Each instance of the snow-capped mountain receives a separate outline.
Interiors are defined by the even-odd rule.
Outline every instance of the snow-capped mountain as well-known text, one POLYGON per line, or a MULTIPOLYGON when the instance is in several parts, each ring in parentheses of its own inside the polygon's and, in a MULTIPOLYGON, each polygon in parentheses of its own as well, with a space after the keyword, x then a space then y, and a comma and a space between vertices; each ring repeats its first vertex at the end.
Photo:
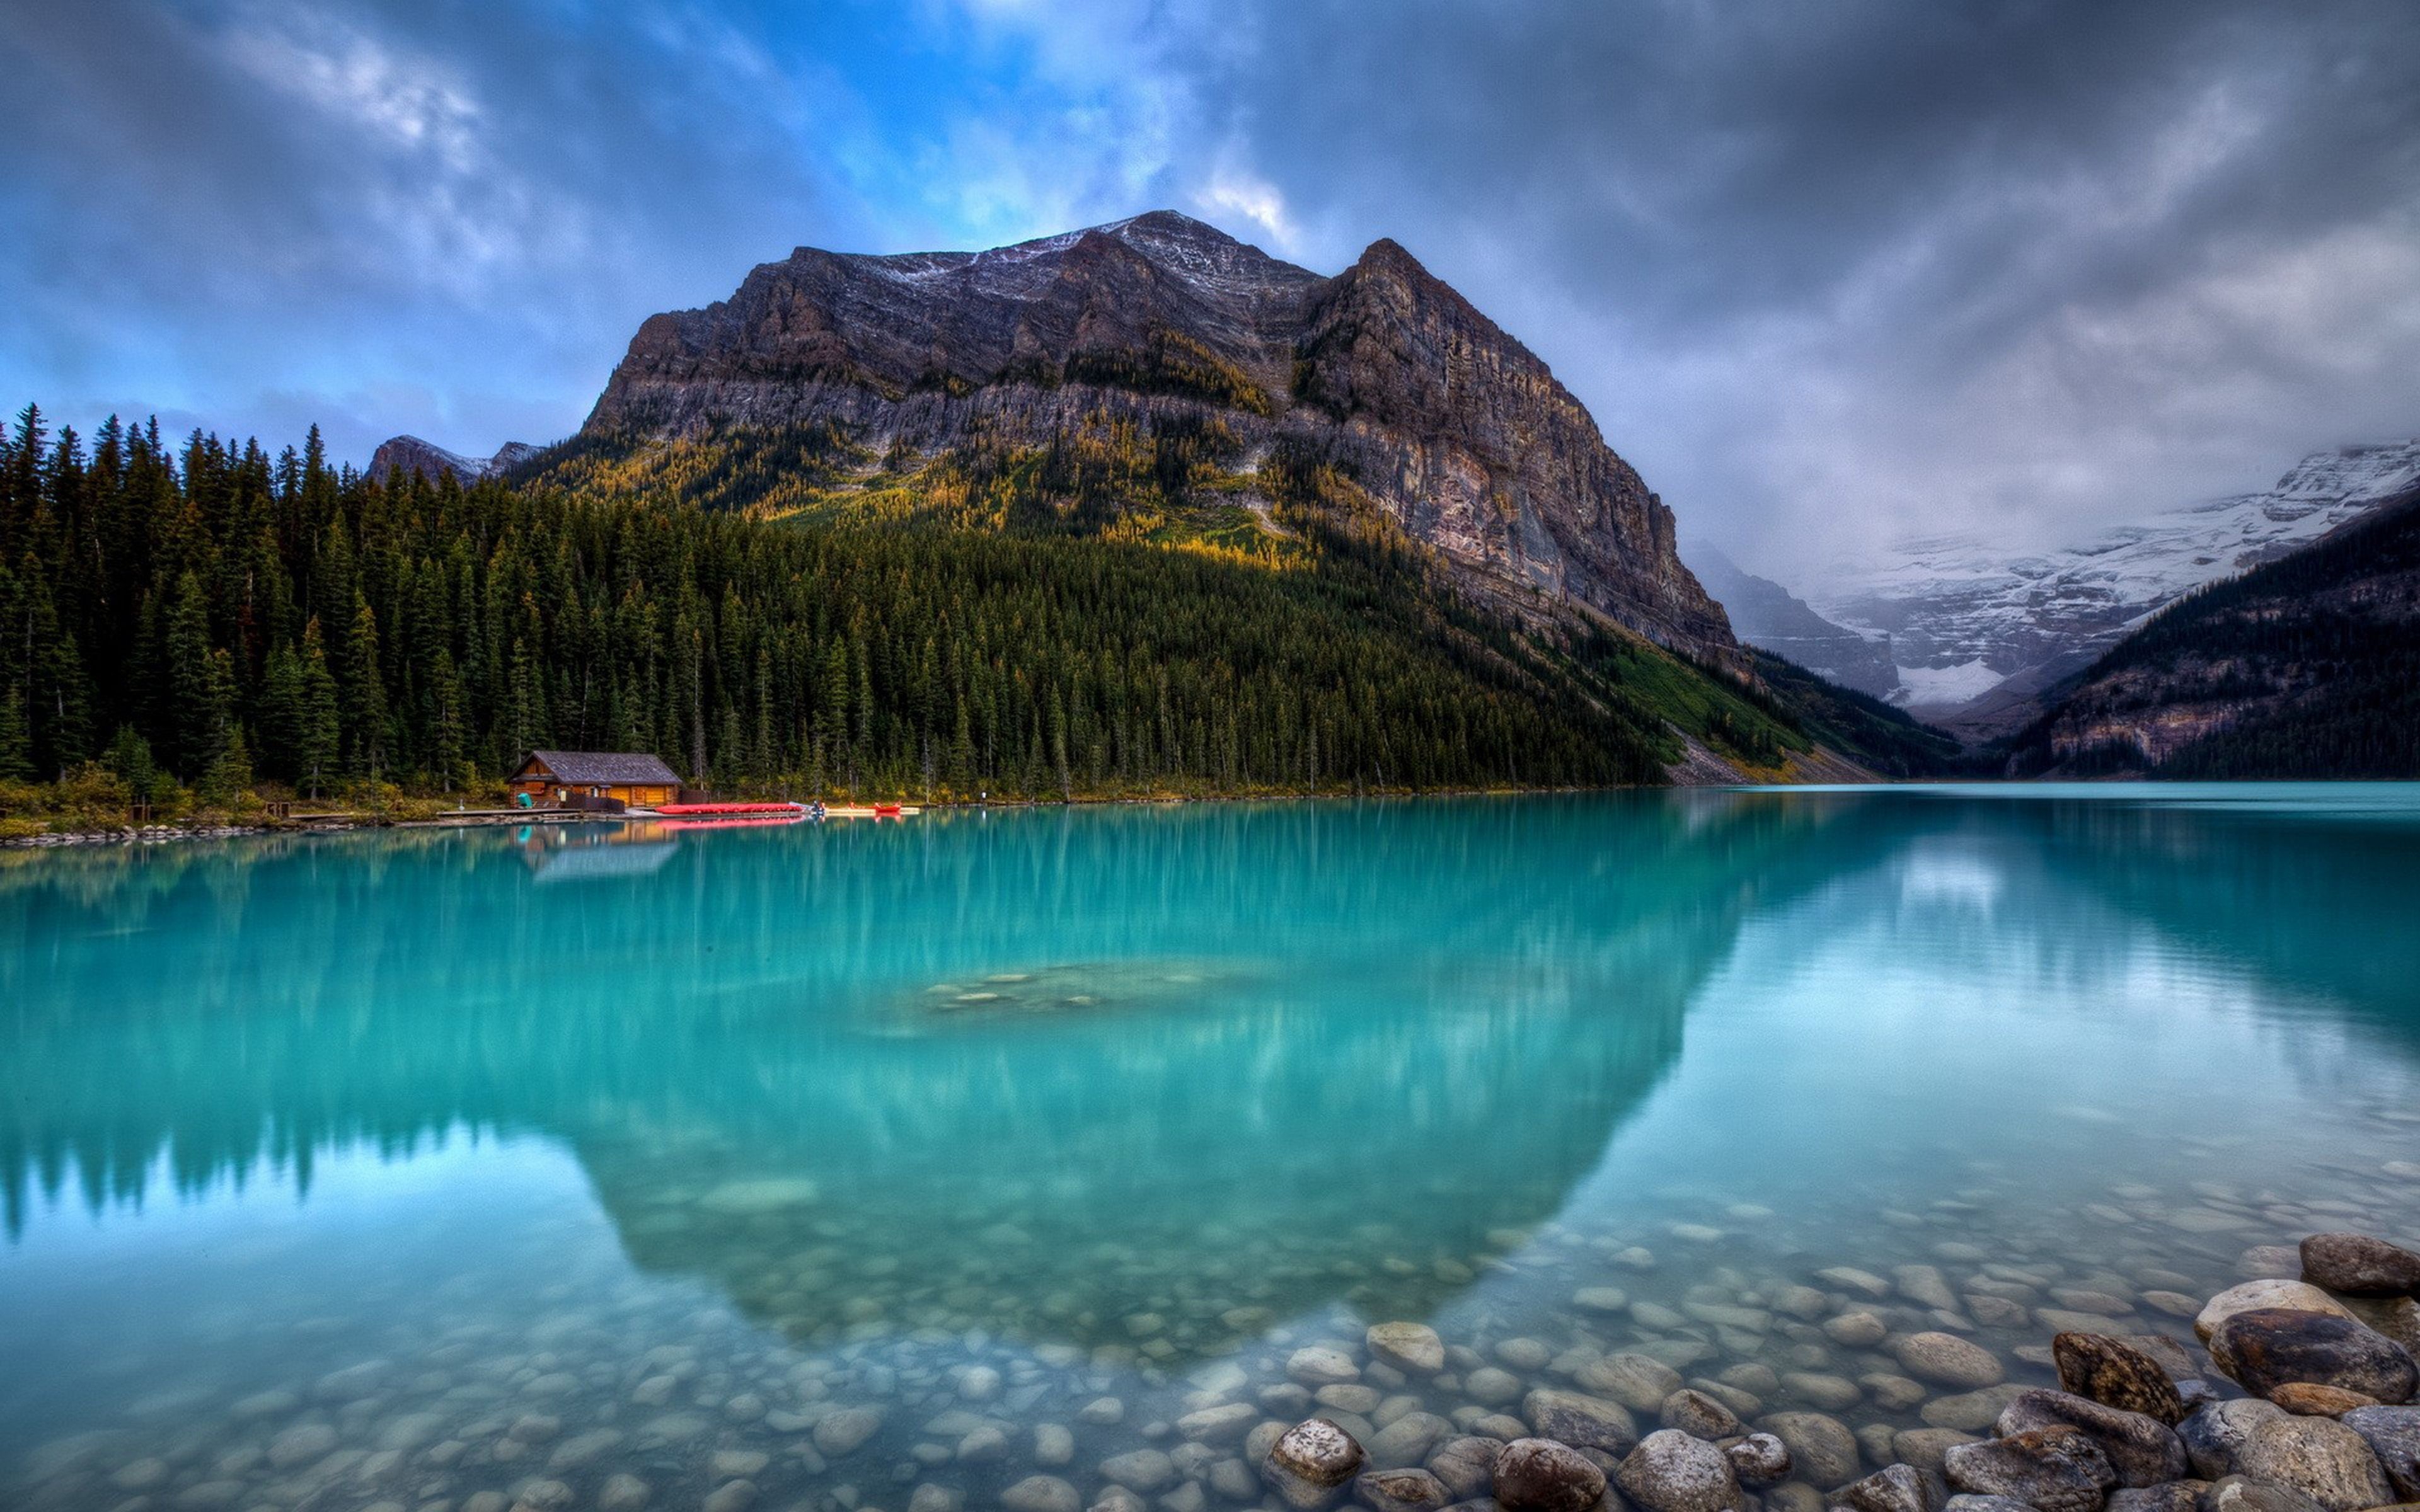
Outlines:
POLYGON ((2342 447, 2306 456, 2269 489, 2180 507, 2066 548, 2013 558, 1974 538, 1947 536, 1907 542, 1885 558, 1836 567, 1807 598, 1823 617, 1868 636, 1887 636, 1900 685, 1893 699, 1922 717, 1971 734, 1994 734, 2024 721, 2042 689, 2085 667, 2147 615, 2195 587, 2265 563, 2315 540, 2420 481, 2420 440, 2342 447))

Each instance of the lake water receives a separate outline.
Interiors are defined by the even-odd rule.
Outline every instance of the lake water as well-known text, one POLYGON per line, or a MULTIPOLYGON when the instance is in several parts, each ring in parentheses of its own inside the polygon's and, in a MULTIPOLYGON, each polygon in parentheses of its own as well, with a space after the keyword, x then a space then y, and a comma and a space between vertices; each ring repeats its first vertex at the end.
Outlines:
POLYGON ((1819 1410, 1857 1432, 1869 1466, 1921 1427, 1979 1427, 1992 1403, 1909 1374, 1894 1341, 1917 1329, 1967 1332, 2019 1382, 2045 1382, 2048 1335, 2078 1319, 2191 1342, 2190 1305, 2275 1261, 2245 1252, 2331 1227, 2420 1242, 2420 789, 2335 785, 1850 790, 983 812, 778 828, 418 831, 0 856, 0 1504, 41 1508, 633 1507, 978 1508, 1041 1473, 1089 1505, 1115 1475, 1175 1512, 1259 1502, 1242 1454, 1256 1424, 1323 1412, 1404 1459, 1447 1432, 1513 1432, 1533 1386, 1618 1395, 1606 1358, 1635 1355, 1716 1388, 1746 1418, 1819 1410), (1372 1363, 1361 1335, 1384 1319, 1432 1322, 1450 1349, 1436 1377, 1372 1363))

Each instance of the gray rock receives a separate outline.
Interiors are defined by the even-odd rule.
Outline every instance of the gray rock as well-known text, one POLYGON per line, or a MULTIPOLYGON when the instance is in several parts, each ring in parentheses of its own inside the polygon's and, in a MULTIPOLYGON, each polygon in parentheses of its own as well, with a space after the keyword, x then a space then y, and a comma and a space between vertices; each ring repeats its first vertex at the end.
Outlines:
POLYGON ((598 1512, 644 1512, 652 1496, 652 1489, 646 1481, 628 1473, 616 1473, 607 1478, 598 1493, 597 1500, 598 1512))
POLYGON ((1993 1495, 1962 1494, 1953 1494, 1944 1504, 1943 1512, 2035 1512, 2028 1504, 2008 1497, 1993 1495))
POLYGON ((1124 1487, 1109 1485, 1096 1494, 1090 1505, 1089 1512, 1146 1512, 1147 1504, 1141 1496, 1124 1487))
POLYGON ((2330 1291, 2359 1296, 2420 1295, 2420 1255, 2385 1242, 2357 1233, 2335 1232, 2310 1235, 2300 1242, 2303 1280, 2330 1291))
POLYGON ((1259 1418, 1258 1410, 1249 1404, 1230 1403, 1202 1409, 1181 1416, 1175 1423, 1177 1433, 1187 1439, 1209 1443, 1223 1443, 1240 1439, 1259 1418))
POLYGON ((827 1414, 818 1421, 812 1434, 816 1448, 828 1457, 840 1458, 855 1452, 877 1432, 883 1421, 881 1412, 869 1408, 849 1408, 827 1414))
POLYGON ((1978 1433, 1990 1429, 2002 1411, 2027 1388, 2012 1383, 1939 1397, 1924 1404, 1919 1415, 1930 1426, 1978 1433))
POLYGON ((1510 1372, 1495 1366, 1483 1366, 1467 1373, 1463 1379, 1464 1393, 1469 1399, 1485 1406, 1496 1407, 1509 1404, 1521 1398, 1524 1390, 1520 1380, 1510 1372))
POLYGON ((1953 1488, 1969 1493, 2014 1497, 2044 1512, 2099 1512, 2107 1492, 2117 1485, 2117 1474, 2102 1449, 2088 1435, 2071 1427, 2049 1427, 1981 1443, 1951 1446, 1944 1455, 1944 1476, 1953 1488))
POLYGON ((2328 1313, 2350 1319, 2353 1314, 2321 1289, 2303 1282, 2281 1279, 2259 1279, 2243 1283, 2217 1294, 2207 1303, 2194 1321, 2197 1337, 2209 1342, 2220 1323, 2235 1314, 2255 1309, 2283 1308, 2328 1313))
POLYGON ((2149 1355, 2120 1339, 2106 1335, 2087 1333, 2061 1333, 2052 1339, 2054 1358, 2063 1390, 2121 1411, 2149 1415, 2171 1427, 2183 1419, 2186 1409, 2167 1372, 2149 1355))
POLYGON ((1382 1470, 1422 1465, 1435 1446, 1454 1434, 1451 1423, 1434 1413, 1413 1411, 1380 1428, 1365 1447, 1370 1464, 1382 1470))
POLYGON ((2232 1473, 2212 1484, 2200 1500, 2200 1512, 2324 1512, 2318 1504, 2300 1491, 2232 1473))
POLYGON ((2412 1355, 2397 1344, 2351 1319, 2324 1313, 2281 1308, 2257 1308, 2232 1314, 2221 1321, 2210 1338, 2211 1356, 2221 1370, 2254 1394, 2265 1396, 2273 1387, 2290 1381, 2307 1381, 2362 1393, 2388 1405, 2408 1400, 2420 1379, 2412 1355))
POLYGON ((1847 1426, 1823 1412, 1792 1412, 1773 1413, 1761 1420, 1757 1427, 1780 1440, 1789 1451, 1799 1476, 1820 1490, 1829 1491, 1857 1477, 1860 1467, 1860 1450, 1856 1440, 1847 1426))
POLYGON ((2121 1486, 2111 1493, 2105 1512, 2201 1512, 2202 1493, 2211 1489, 2208 1481, 2169 1481, 2162 1486, 2121 1486))
POLYGON ((1427 1467, 1457 1500, 1484 1495, 1492 1485, 1495 1466, 1506 1441, 1476 1435, 1455 1438, 1438 1446, 1429 1458, 1427 1467))
POLYGON ((1360 1370, 1348 1355, 1333 1348, 1311 1346, 1295 1350, 1287 1363, 1287 1375, 1293 1381, 1314 1389, 1325 1385, 1355 1381, 1359 1379, 1360 1370))
POLYGON ((1174 1465, 1169 1455, 1154 1448, 1142 1448, 1112 1457, 1099 1464, 1099 1473, 1104 1479, 1147 1495, 1159 1490, 1177 1478, 1174 1465))
POLYGON ((1078 1512, 1084 1504, 1075 1487, 1061 1477, 1035 1473, 1007 1487, 999 1493, 1000 1504, 1008 1512, 1078 1512))
POLYGON ((271 1439, 267 1451, 268 1461, 273 1469, 285 1470, 320 1459, 336 1448, 340 1441, 335 1429, 328 1425, 315 1423, 295 1426, 271 1439))
POLYGON ((1900 1431, 1893 1436, 1892 1457, 1922 1470, 1940 1472, 1947 1449, 1955 1444, 1980 1442, 1974 1436, 1949 1428, 1928 1427, 1900 1431))
POLYGON ((1733 1437, 1742 1432, 1742 1426, 1737 1415, 1730 1407, 1704 1392, 1693 1389, 1683 1389, 1666 1399, 1660 1410, 1659 1420, 1664 1427, 1674 1429, 1709 1442, 1733 1437))
POLYGON ((1427 1512, 1449 1505, 1453 1496, 1435 1475, 1421 1469, 1393 1469, 1367 1472, 1357 1477, 1354 1483, 1354 1500, 1373 1512, 1427 1512))
POLYGON ((1507 1512, 1589 1512, 1606 1492, 1606 1478, 1601 1468, 1574 1449, 1541 1438, 1516 1439, 1505 1446, 1496 1464, 1493 1484, 1496 1502, 1507 1512))
POLYGON ((1968 1390, 1996 1385, 2005 1379, 2006 1367, 1995 1355, 1970 1341, 1947 1333, 1927 1332, 1903 1336, 1894 1343, 1894 1352, 1907 1373, 1926 1381, 1968 1390))
POLYGON ((1418 1375, 1433 1375, 1444 1369, 1445 1354, 1439 1335, 1429 1326, 1405 1320, 1372 1324, 1365 1335, 1365 1343, 1374 1357, 1397 1368, 1418 1375))
POLYGON ((1649 1512, 1726 1512, 1743 1504, 1742 1491, 1730 1461, 1716 1445, 1670 1427, 1649 1434, 1621 1461, 1613 1480, 1627 1500, 1649 1512))
POLYGON ((1632 1414, 1620 1403, 1583 1394, 1544 1389, 1528 1393, 1523 1401, 1523 1415, 1530 1430, 1538 1437, 1552 1440, 1573 1447, 1600 1449, 1616 1456, 1627 1455, 1640 1441, 1632 1414))
POLYGON ((1679 1371, 1652 1357, 1634 1352, 1615 1354, 1585 1365, 1575 1376, 1575 1382, 1587 1392, 1607 1397, 1636 1412, 1658 1412, 1664 1400, 1685 1384, 1679 1371))
MULTIPOLYGON (((552 1479, 539 1479, 522 1483, 512 1505, 516 1512, 562 1512, 572 1504, 576 1495, 571 1487, 563 1481, 552 1479)), ((180 1498, 181 1504, 190 1498, 180 1498)))
POLYGON ((2179 1435, 2186 1449, 2194 1474, 2206 1480, 2216 1481, 2238 1472, 2238 1457, 2252 1430, 2265 1421, 2286 1415, 2281 1408, 2260 1399, 2233 1399, 2222 1402, 2212 1402, 2197 1407, 2179 1426, 2179 1435))
POLYGON ((2123 1488, 2110 1494, 2104 1512, 2199 1512, 2200 1498, 2208 1490, 2208 1483, 2196 1480, 2182 1479, 2147 1488, 2123 1488))
POLYGON ((1862 1349, 1880 1343, 1888 1334, 1888 1326, 1879 1316, 1869 1311, 1859 1309, 1838 1314, 1823 1324, 1823 1332, 1835 1341, 1850 1348, 1862 1349))
POLYGON ((2054 1426, 2071 1426, 2091 1436, 2110 1460, 2121 1488, 2149 1488, 2184 1478, 2190 1467, 2185 1446, 2174 1429, 2149 1414, 2121 1410, 2064 1392, 2030 1390, 2016 1398, 2000 1415, 1995 1427, 2003 1438, 2054 1426))
POLYGON ((2262 1423, 2251 1432, 2238 1457, 2242 1473, 2255 1480, 2286 1486, 2309 1497, 2329 1512, 2354 1512, 2388 1503, 2395 1495, 2379 1459, 2359 1432, 2335 1420, 2287 1415, 2262 1423))
POLYGON ((1947 1498, 1946 1489, 1911 1465, 1899 1462, 1834 1490, 1827 1499, 1828 1506, 1858 1512, 1939 1512, 1947 1498))
POLYGON ((1035 1427, 1033 1457, 1037 1463, 1049 1467, 1063 1466, 1072 1461, 1075 1452, 1075 1442, 1072 1430, 1064 1425, 1044 1422, 1035 1427))
POLYGON ((928 1482, 917 1486, 911 1493, 908 1505, 908 1512, 962 1512, 965 1500, 963 1492, 957 1489, 928 1482))
POLYGON ((700 1512, 748 1512, 758 1498, 758 1489, 752 1482, 742 1479, 726 1482, 706 1496, 700 1504, 700 1512))
POLYGON ((1348 1432, 1330 1421, 1314 1417, 1295 1425, 1278 1439, 1260 1466, 1264 1481, 1290 1506, 1300 1512, 1314 1512, 1338 1501, 1365 1460, 1362 1447, 1348 1432))
POLYGON ((2345 1413, 2339 1421, 2361 1435, 2375 1454, 2397 1496, 2407 1502, 2420 1501, 2420 1407, 2363 1407, 2345 1413))
POLYGON ((1757 1432, 1730 1441, 1723 1446, 1738 1479, 1747 1486, 1770 1485, 1788 1478, 1794 1465, 1789 1448, 1780 1439, 1768 1432, 1757 1432))

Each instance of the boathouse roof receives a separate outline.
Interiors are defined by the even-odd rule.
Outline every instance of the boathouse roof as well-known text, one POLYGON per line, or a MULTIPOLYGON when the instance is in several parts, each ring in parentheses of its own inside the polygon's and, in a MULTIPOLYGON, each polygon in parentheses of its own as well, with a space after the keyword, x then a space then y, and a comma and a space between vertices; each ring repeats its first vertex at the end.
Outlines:
POLYGON ((535 749, 522 764, 524 771, 533 761, 543 765, 558 781, 575 784, 679 786, 679 778, 660 758, 649 753, 581 751, 535 749))

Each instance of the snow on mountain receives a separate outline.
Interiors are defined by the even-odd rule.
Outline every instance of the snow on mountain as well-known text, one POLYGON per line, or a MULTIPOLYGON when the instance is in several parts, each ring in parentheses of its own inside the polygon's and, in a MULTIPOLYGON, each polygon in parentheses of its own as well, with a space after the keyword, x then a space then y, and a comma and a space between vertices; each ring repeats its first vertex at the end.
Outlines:
POLYGON ((2140 620, 2186 592, 2302 548, 2420 480, 2420 440, 2341 447, 2304 457, 2268 490, 2195 503, 2114 529, 2072 548, 2015 557, 1973 537, 1944 536, 1910 541, 1881 560, 1838 565, 1808 600, 1823 617, 1866 635, 1887 636, 1901 685, 1893 698, 1920 716, 1982 735, 2022 724, 2040 690, 2084 667, 2140 620))

